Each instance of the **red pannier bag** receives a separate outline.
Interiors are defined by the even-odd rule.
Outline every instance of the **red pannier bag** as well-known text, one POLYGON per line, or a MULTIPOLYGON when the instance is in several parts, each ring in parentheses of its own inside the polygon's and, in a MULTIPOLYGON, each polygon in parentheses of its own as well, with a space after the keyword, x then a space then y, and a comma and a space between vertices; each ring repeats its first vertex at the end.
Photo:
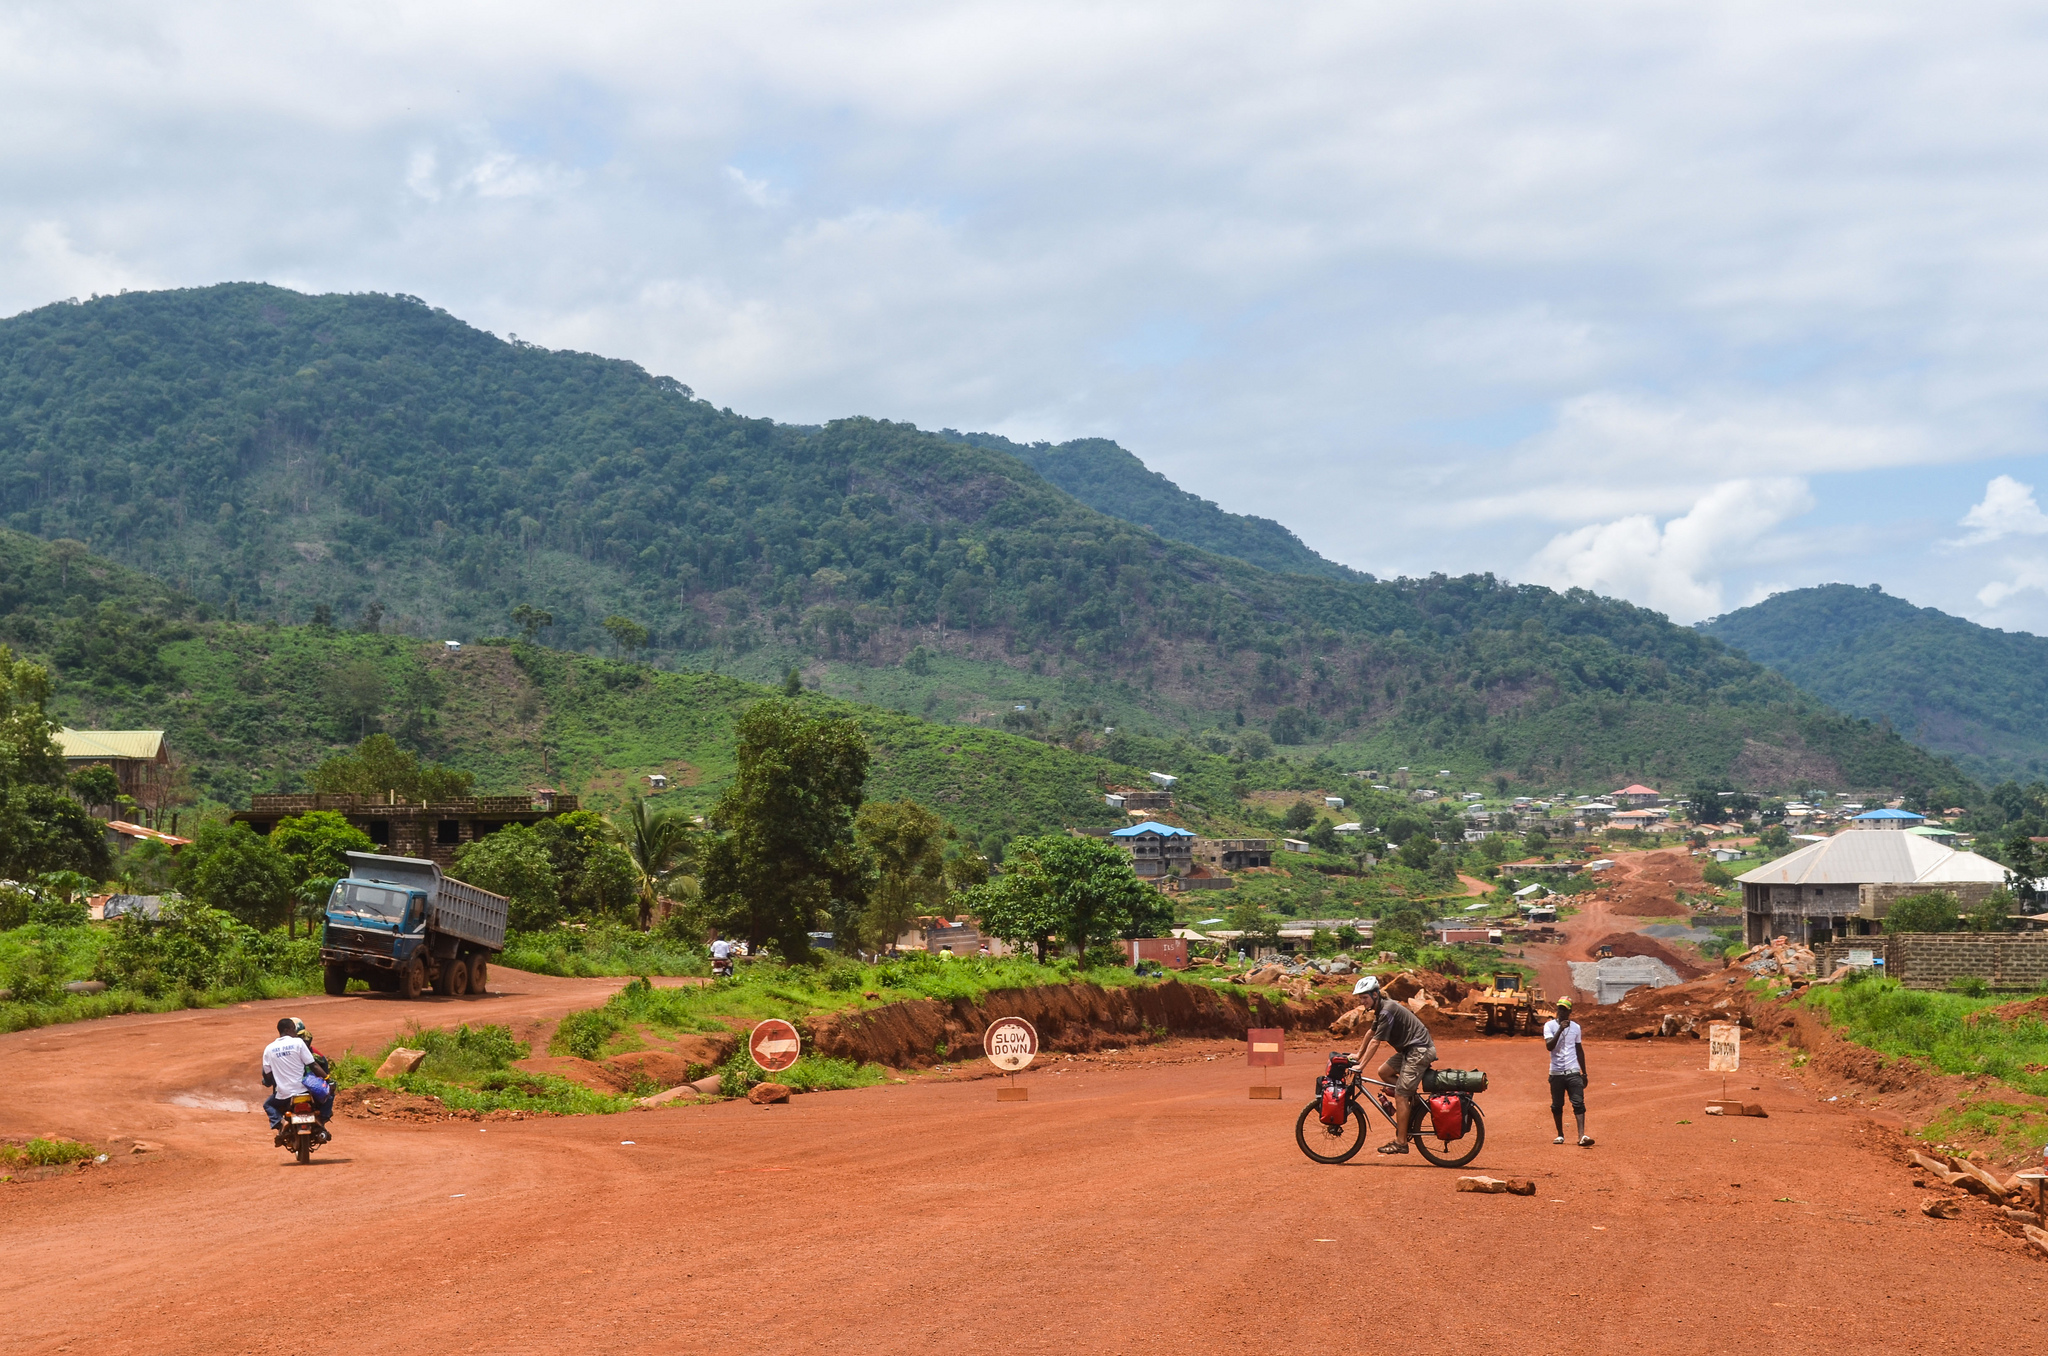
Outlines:
POLYGON ((1326 1083, 1322 1091, 1319 1113, 1320 1120, 1327 1125, 1335 1127, 1343 1125, 1348 1114, 1342 1087, 1333 1083, 1326 1083))
POLYGON ((1461 1138, 1466 1130, 1462 1099, 1456 1095, 1446 1094, 1428 1098, 1429 1112, 1434 1132, 1439 1139, 1448 1142, 1461 1138))

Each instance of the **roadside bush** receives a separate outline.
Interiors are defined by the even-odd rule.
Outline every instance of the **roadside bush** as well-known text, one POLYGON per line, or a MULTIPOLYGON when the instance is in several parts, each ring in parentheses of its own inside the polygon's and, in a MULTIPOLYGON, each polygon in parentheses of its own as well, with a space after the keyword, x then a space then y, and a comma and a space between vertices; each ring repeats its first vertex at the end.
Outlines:
POLYGON ((1961 975, 1953 978, 1947 987, 1952 991, 1973 998, 1982 998, 1989 993, 1989 984, 1983 977, 1975 975, 1961 975))
POLYGON ((96 977, 112 986, 132 988, 151 998, 178 991, 260 986, 266 978, 310 980, 318 973, 318 941, 312 938, 287 938, 281 933, 261 933, 220 910, 174 896, 166 899, 160 917, 153 919, 139 914, 123 915, 110 925, 95 968, 96 977))
POLYGON ((1702 867, 1702 878, 1710 885, 1720 888, 1725 888, 1733 884, 1735 877, 1726 865, 1718 862, 1711 862, 1702 867))
POLYGON ((1959 903, 1954 895, 1941 891, 1926 891, 1900 899, 1892 905, 1884 921, 1884 931, 1889 934, 1942 932, 1953 930, 1958 926, 1959 903))
POLYGON ((0 1163, 10 1167, 33 1166, 55 1166, 95 1158, 99 1152, 93 1146, 60 1137, 35 1137, 23 1144, 0 1144, 0 1163))

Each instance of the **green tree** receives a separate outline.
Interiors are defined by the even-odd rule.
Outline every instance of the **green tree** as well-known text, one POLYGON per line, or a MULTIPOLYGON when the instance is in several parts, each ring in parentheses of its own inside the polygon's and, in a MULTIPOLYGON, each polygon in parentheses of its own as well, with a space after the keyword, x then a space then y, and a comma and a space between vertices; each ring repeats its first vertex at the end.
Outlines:
POLYGON ((680 810, 650 812, 644 799, 633 798, 621 822, 615 826, 622 837, 625 854, 632 868, 638 925, 643 931, 651 928, 656 908, 671 878, 696 859, 698 845, 696 827, 680 810))
POLYGON ((1009 845, 1003 873, 961 900, 987 931, 1016 945, 1033 945, 1042 961, 1048 940, 1056 939, 1085 957, 1090 944, 1123 936, 1148 936, 1171 924, 1172 911, 1164 896, 1138 879, 1125 852, 1102 839, 1052 835, 1016 840, 1009 845))
POLYGON ((1986 898, 1968 911, 1965 923, 1967 930, 1978 932, 2002 932, 2009 928, 2011 915, 2019 901, 2012 890, 2002 887, 1990 892, 1986 898))
POLYGON ((647 646, 651 635, 645 626, 625 616, 615 614, 605 617, 601 625, 613 642, 617 653, 622 657, 630 659, 635 653, 647 646))
POLYGON ((313 811, 280 819, 269 836, 269 841, 291 864, 295 883, 322 877, 334 880, 350 874, 344 853, 348 851, 373 852, 377 847, 366 833, 352 825, 343 815, 332 811, 313 811))
POLYGON ((890 802, 870 802, 861 806, 855 825, 858 842, 872 864, 874 879, 858 923, 857 942, 867 950, 879 950, 896 939, 920 913, 935 911, 947 898, 947 865, 942 851, 948 828, 942 819, 914 801, 907 799, 890 802))
POLYGON ((1319 820, 1306 836, 1306 840, 1322 852, 1335 853, 1340 850, 1341 842, 1331 821, 1319 820))
POLYGON ((191 860, 183 872, 188 894, 207 907, 224 912, 252 927, 263 931, 284 924, 292 913, 299 879, 291 863, 269 840, 254 833, 247 824, 214 822, 203 825, 182 855, 191 860))
POLYGON ((473 774, 438 765, 422 763, 417 755, 399 746, 389 735, 377 734, 364 739, 352 753, 329 758, 316 768, 310 779, 315 791, 382 798, 392 793, 409 802, 441 802, 469 795, 474 781, 473 774))
POLYGON ((1959 903, 1954 895, 1941 891, 1927 891, 1908 896, 1893 903, 1884 921, 1884 929, 1887 934, 1941 932, 1955 930, 1958 924, 1959 903))
POLYGON ((1317 818, 1317 811, 1307 800, 1303 799, 1295 802, 1285 813, 1281 822, 1282 828, 1289 832, 1298 833, 1308 828, 1317 818))
POLYGON ((703 851, 702 898, 706 920, 726 934, 744 936, 755 947, 774 941, 787 959, 801 959, 808 954, 808 934, 822 918, 845 918, 864 905, 864 874, 853 833, 869 762, 867 743, 853 720, 807 716, 797 704, 780 699, 758 702, 738 720, 737 774, 709 816, 715 835, 703 851))
POLYGON ((794 698, 801 696, 803 692, 800 668, 791 665, 786 671, 783 679, 782 688, 783 697, 794 698))
POLYGON ((595 811, 579 810, 545 819, 533 826, 536 834, 547 849, 557 877, 561 906, 567 914, 627 918, 632 911, 639 882, 632 862, 621 845, 619 832, 595 811))
POLYGON ((534 643, 540 631, 553 627, 555 619, 551 612, 523 603, 511 609, 511 619, 520 628, 522 638, 529 643, 534 643))
POLYGON ((64 765, 52 738, 55 726, 45 711, 51 690, 48 671, 38 664, 15 658, 10 648, 0 644, 0 783, 58 786, 64 781, 64 765))
POLYGON ((452 875, 480 888, 505 896, 510 903, 510 926, 528 932, 553 926, 561 919, 560 884, 545 844, 532 827, 513 823, 461 847, 455 856, 452 875))
POLYGON ((1790 833, 1783 824, 1771 824, 1763 828, 1759 835, 1759 844, 1768 849, 1777 850, 1789 847, 1791 842, 1790 833))
POLYGON ((110 766, 103 764, 92 764, 72 773, 67 780, 72 792, 87 809, 100 808, 110 811, 121 793, 118 776, 110 766))
POLYGON ((112 870, 103 822, 89 815, 73 798, 49 786, 28 783, 0 789, 0 875, 21 881, 49 871, 75 871, 101 880, 112 870))
POLYGON ((380 666, 367 659, 358 659, 338 667, 329 677, 327 687, 336 714, 345 726, 356 726, 358 740, 365 736, 368 723, 382 712, 388 697, 388 686, 380 666))

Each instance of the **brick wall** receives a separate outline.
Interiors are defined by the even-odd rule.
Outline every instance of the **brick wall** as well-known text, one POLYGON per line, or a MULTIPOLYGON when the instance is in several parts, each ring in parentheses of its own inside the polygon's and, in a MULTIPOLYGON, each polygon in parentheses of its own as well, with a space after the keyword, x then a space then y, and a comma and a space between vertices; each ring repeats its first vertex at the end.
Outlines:
POLYGON ((1887 973, 1911 989, 1941 989, 1953 979, 1965 975, 1982 976, 1993 988, 2024 991, 2048 985, 2048 933, 1936 933, 1932 934, 1899 934, 1883 939, 1888 945, 1887 973))

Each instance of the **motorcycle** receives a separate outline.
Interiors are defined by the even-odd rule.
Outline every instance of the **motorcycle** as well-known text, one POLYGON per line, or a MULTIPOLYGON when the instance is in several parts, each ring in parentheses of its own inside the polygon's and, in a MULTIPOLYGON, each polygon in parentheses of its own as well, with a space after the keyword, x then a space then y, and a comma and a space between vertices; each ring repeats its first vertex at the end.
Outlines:
POLYGON ((730 956, 713 956, 711 960, 711 972, 714 979, 725 978, 730 979, 734 972, 733 961, 730 956))
POLYGON ((308 1163, 313 1149, 327 1142, 331 1137, 328 1131, 318 1123, 313 1095, 309 1092, 301 1092, 292 1096, 283 1116, 275 1141, 278 1146, 294 1151, 298 1164, 308 1163))

